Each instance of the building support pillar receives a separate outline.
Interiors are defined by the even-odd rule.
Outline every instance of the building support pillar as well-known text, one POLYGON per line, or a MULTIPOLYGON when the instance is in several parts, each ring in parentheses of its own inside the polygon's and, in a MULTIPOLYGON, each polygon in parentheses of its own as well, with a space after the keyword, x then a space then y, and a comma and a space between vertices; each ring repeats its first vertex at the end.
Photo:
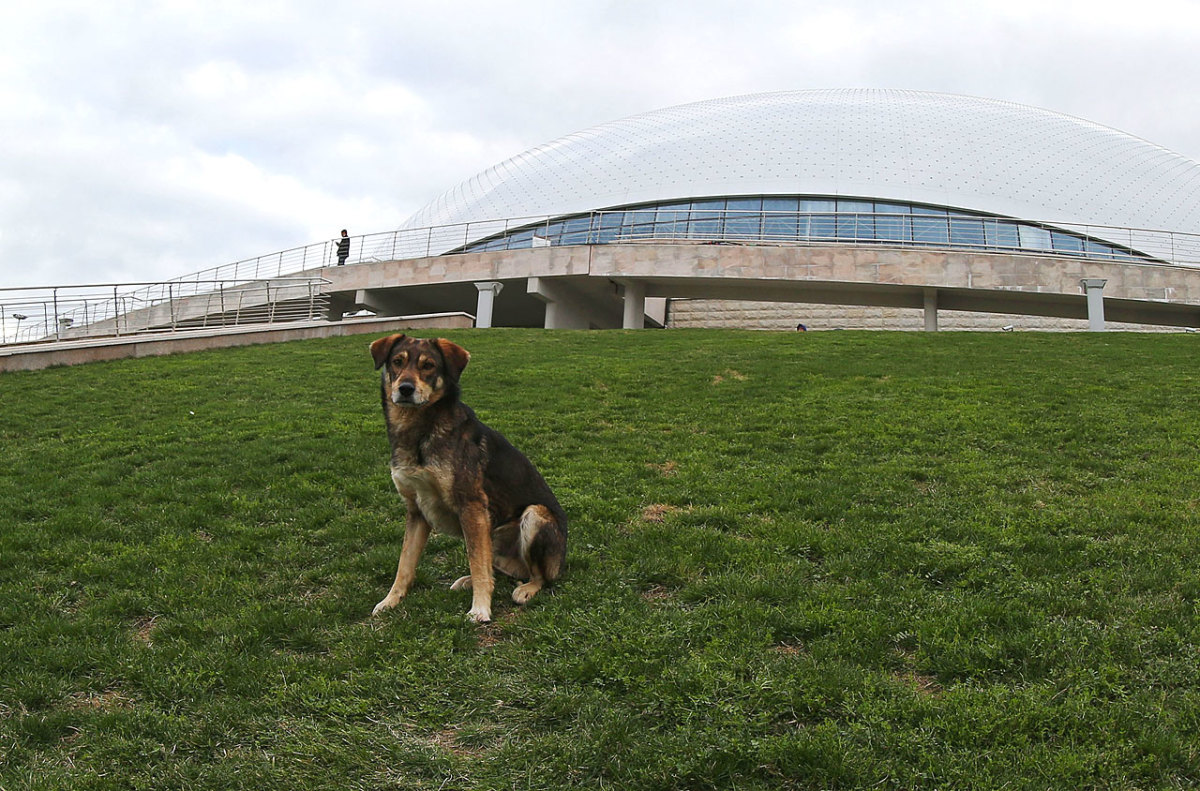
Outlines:
POLYGON ((401 316, 408 312, 408 306, 402 292, 384 289, 358 289, 353 299, 353 306, 365 307, 381 317, 396 316, 401 316))
POLYGON ((592 300, 580 294, 567 283, 552 277, 529 277, 527 281, 527 293, 537 298, 545 303, 544 329, 570 329, 615 328, 617 320, 615 313, 599 310, 592 300))
POLYGON ((1105 323, 1103 296, 1102 292, 1107 280, 1096 278, 1084 278, 1080 282, 1086 294, 1088 319, 1088 330, 1092 332, 1102 332, 1106 330, 1105 323))
POLYGON ((925 331, 930 332, 937 332, 939 328, 938 325, 938 293, 936 289, 930 288, 924 289, 924 319, 925 331))
POLYGON ((478 290, 478 294, 475 324, 476 328, 492 328, 493 311, 495 299, 503 288, 503 283, 495 281, 473 283, 478 290))
POLYGON ((627 329, 642 329, 645 325, 646 303, 646 290, 643 284, 626 280, 623 284, 623 321, 622 328, 627 329))

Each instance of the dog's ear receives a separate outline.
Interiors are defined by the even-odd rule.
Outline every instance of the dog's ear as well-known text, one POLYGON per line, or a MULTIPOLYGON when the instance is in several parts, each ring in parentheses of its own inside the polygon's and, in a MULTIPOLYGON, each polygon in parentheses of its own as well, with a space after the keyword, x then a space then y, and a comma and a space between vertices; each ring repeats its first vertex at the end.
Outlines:
POLYGON ((453 380, 456 382, 467 365, 471 354, 465 349, 446 339, 439 338, 434 341, 444 357, 447 368, 453 380))
POLYGON ((377 370, 384 365, 387 360, 392 348, 396 343, 405 338, 405 334, 395 334, 382 338, 378 339, 370 345, 370 350, 375 363, 375 369, 377 370))

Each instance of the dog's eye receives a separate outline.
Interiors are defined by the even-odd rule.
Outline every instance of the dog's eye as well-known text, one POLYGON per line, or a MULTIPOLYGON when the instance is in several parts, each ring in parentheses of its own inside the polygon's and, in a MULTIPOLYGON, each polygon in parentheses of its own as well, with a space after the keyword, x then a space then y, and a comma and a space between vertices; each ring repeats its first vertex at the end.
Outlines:
POLYGON ((436 365, 431 361, 429 360, 425 360, 420 363, 420 369, 424 371, 431 371, 435 369, 436 365))

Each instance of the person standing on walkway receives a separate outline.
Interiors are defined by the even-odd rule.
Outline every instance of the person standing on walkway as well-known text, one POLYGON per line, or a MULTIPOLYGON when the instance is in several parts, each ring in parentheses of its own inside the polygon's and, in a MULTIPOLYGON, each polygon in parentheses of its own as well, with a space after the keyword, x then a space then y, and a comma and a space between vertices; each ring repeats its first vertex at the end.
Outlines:
POLYGON ((347 229, 341 230, 341 237, 337 242, 337 266, 344 265, 349 255, 350 249, 350 242, 347 229))

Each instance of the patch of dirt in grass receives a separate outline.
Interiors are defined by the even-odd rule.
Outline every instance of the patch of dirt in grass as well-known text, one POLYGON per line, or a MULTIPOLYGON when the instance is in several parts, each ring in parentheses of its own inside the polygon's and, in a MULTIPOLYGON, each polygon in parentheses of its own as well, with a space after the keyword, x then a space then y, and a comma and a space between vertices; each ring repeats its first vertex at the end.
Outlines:
POLYGON ((787 656, 803 656, 808 653, 802 645, 795 643, 780 643, 771 648, 775 653, 787 656))
POLYGON ((462 745, 459 741, 459 730, 452 727, 430 734, 426 738, 427 742, 439 750, 464 758, 477 758, 483 754, 483 750, 462 745))
POLYGON ((920 695, 926 697, 940 697, 944 689, 935 678, 912 671, 905 671, 896 674, 897 679, 914 689, 920 695))
POLYGON ((506 626, 516 621, 519 611, 513 610, 499 615, 490 623, 479 627, 477 634, 477 648, 482 649, 489 649, 504 641, 506 636, 504 631, 506 626))
POLYGON ((747 376, 733 369, 729 369, 720 374, 715 375, 712 381, 713 386, 723 383, 727 378, 737 381, 745 381, 747 376))
POLYGON ((660 585, 654 585, 649 588, 641 592, 642 599, 648 602, 662 602, 667 601, 673 598, 674 594, 671 590, 664 586, 660 585))
POLYGON ((462 758, 477 758, 487 753, 487 748, 462 744, 463 728, 452 724, 435 731, 427 731, 415 723, 409 722, 389 723, 371 719, 370 722, 384 727, 391 736, 400 741, 433 749, 438 752, 452 755, 462 758))
POLYGON ((152 646, 152 634, 159 616, 144 616, 135 620, 133 624, 134 631, 133 636, 136 641, 147 646, 152 646))
POLYGON ((641 515, 642 521, 654 523, 662 523, 665 519, 667 515, 681 511, 679 507, 667 504, 651 504, 644 508, 641 515))
POLYGON ((77 711, 89 710, 94 711, 108 711, 132 708, 134 701, 117 690, 110 689, 102 692, 80 692, 70 695, 63 704, 68 710, 77 711))
POLYGON ((677 464, 673 461, 669 460, 661 464, 657 464, 651 463, 646 465, 648 468, 656 470, 665 477, 674 477, 677 473, 677 464))

